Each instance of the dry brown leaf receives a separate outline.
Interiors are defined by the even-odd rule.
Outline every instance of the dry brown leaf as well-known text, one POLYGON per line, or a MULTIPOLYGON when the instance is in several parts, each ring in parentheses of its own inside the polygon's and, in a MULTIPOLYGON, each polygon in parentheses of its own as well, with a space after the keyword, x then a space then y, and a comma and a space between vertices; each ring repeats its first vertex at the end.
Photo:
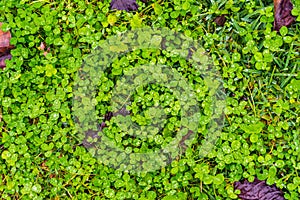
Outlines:
MULTIPOLYGON (((0 32, 0 68, 2 68, 2 69, 6 67, 5 60, 7 59, 11 59, 12 57, 10 53, 10 50, 14 48, 14 46, 10 45, 11 34, 8 30, 8 32, 3 32, 1 29, 0 32)), ((0 26, 1 28, 2 24, 0 21, 0 26)))
POLYGON ((8 55, 4 55, 0 56, 0 68, 2 68, 2 69, 6 67, 5 60, 13 58, 12 57, 10 53, 6 54, 8 55))
POLYGON ((223 15, 216 17, 214 21, 217 25, 221 26, 225 26, 224 25, 226 21, 226 15, 223 14, 223 15))
POLYGON ((288 26, 292 24, 295 21, 295 17, 291 15, 291 10, 293 9, 293 5, 290 0, 273 0, 274 2, 274 30, 279 31, 279 29, 283 26, 288 26))

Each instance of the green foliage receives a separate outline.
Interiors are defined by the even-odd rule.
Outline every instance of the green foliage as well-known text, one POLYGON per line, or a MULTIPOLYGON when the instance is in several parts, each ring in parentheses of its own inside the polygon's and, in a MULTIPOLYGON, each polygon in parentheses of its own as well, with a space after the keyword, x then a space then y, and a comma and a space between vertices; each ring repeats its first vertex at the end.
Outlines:
MULTIPOLYGON (((56 1, 4 0, 0 2, 0 21, 3 22, 2 30, 12 32, 11 44, 16 47, 11 52, 13 59, 6 61, 7 67, 0 72, 0 155, 0 195, 2 199, 184 199, 236 199, 239 191, 234 191, 233 182, 243 179, 254 180, 254 176, 270 184, 275 184, 284 191, 286 199, 299 199, 300 183, 298 172, 300 168, 300 129, 300 81, 299 68, 300 7, 298 1, 294 1, 295 7, 292 12, 297 18, 297 23, 288 28, 283 26, 278 34, 273 29, 273 8, 272 1, 233 0, 225 1, 199 1, 193 0, 151 1, 147 4, 140 4, 139 12, 110 11, 108 0, 99 1, 93 0, 56 1), (209 54, 215 67, 220 71, 226 92, 225 124, 214 149, 205 156, 201 156, 200 144, 204 139, 213 115, 210 106, 212 101, 210 92, 216 92, 208 89, 206 80, 202 78, 196 68, 175 53, 164 50, 150 49, 129 51, 127 45, 117 44, 110 47, 113 52, 126 51, 127 53, 115 59, 106 71, 93 71, 94 75, 101 79, 94 102, 84 99, 83 116, 95 105, 98 117, 114 109, 110 102, 113 97, 113 90, 122 76, 137 67, 146 64, 171 66, 187 81, 194 91, 201 113, 195 139, 190 147, 170 164, 154 172, 131 174, 107 166, 105 159, 100 162, 88 150, 83 147, 76 131, 75 120, 72 115, 74 81, 84 59, 90 54, 91 50, 104 43, 107 38, 132 29, 136 30, 148 26, 162 28, 166 27, 174 31, 178 31, 198 41, 209 54), (225 13, 227 20, 222 27, 216 25, 212 20, 225 13), (50 49, 46 57, 39 47, 43 41, 50 49)), ((128 152, 146 152, 167 145, 176 134, 182 113, 178 97, 168 88, 155 83, 136 88, 131 97, 132 104, 127 107, 133 114, 129 117, 113 117, 103 133, 128 152), (139 125, 146 126, 159 120, 160 117, 165 118, 162 132, 149 128, 151 134, 137 139, 120 128, 127 128, 128 119, 139 125), (153 105, 161 105, 164 112, 160 112, 153 105)), ((146 32, 139 40, 142 45, 147 36, 146 32)), ((160 38, 153 38, 153 45, 157 45, 160 38)), ((143 77, 138 77, 136 84, 142 83, 143 77)), ((200 57, 200 62, 205 61, 208 57, 200 57)))

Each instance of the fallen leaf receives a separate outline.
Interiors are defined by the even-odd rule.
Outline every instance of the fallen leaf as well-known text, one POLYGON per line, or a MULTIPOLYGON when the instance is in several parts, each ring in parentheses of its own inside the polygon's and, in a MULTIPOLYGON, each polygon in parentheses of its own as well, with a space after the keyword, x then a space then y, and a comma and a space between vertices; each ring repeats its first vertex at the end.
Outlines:
MULTIPOLYGON (((11 59, 12 57, 9 51, 15 47, 12 45, 10 45, 11 34, 8 30, 8 32, 3 32, 1 29, 0 32, 0 68, 4 69, 6 67, 5 60, 7 59, 11 59)), ((1 28, 2 24, 0 21, 0 26, 1 28)))
POLYGON ((109 121, 110 121, 113 116, 121 115, 124 116, 130 115, 130 111, 129 111, 124 107, 119 110, 113 113, 114 112, 107 112, 104 116, 104 120, 100 123, 102 124, 98 124, 97 129, 98 129, 97 131, 93 130, 89 130, 85 132, 85 137, 82 143, 86 148, 95 148, 97 143, 101 141, 101 136, 98 135, 98 132, 100 132, 106 127, 107 127, 106 123, 104 122, 109 121), (88 140, 89 138, 95 140, 97 141, 95 142, 89 142, 88 140))
POLYGON ((249 181, 245 180, 242 182, 235 182, 234 185, 235 190, 240 190, 240 194, 237 196, 242 200, 285 200, 283 196, 283 192, 280 190, 274 185, 271 186, 267 185, 265 181, 261 181, 256 178, 253 182, 247 182, 249 181))
POLYGON ((279 29, 283 26, 288 26, 292 24, 295 20, 295 17, 291 15, 291 10, 293 9, 293 5, 290 0, 274 0, 274 30, 279 31, 279 29))
POLYGON ((54 174, 50 174, 49 177, 51 179, 56 177, 56 175, 54 174))
POLYGON ((226 18, 224 14, 223 15, 216 17, 214 21, 217 25, 222 26, 224 26, 225 22, 226 22, 226 18))
POLYGON ((7 55, 0 56, 0 68, 4 69, 6 67, 5 60, 13 58, 12 57, 12 55, 10 54, 5 54, 7 55))
POLYGON ((112 0, 110 4, 111 8, 112 9, 123 10, 130 11, 134 11, 138 9, 138 3, 137 5, 136 0, 112 0))

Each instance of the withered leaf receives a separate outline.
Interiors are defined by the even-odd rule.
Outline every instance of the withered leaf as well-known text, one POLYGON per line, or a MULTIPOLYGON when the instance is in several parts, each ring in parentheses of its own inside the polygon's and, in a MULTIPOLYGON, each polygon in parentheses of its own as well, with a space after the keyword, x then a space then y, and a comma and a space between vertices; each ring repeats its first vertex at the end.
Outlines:
MULTIPOLYGON (((10 53, 10 50, 14 48, 14 46, 10 45, 11 34, 8 30, 8 32, 3 32, 1 29, 0 32, 0 68, 2 68, 2 69, 6 67, 5 60, 7 59, 11 59, 12 57, 10 53)), ((1 28, 2 24, 0 21, 0 26, 1 28)))
POLYGON ((217 25, 222 26, 224 26, 225 22, 226 22, 226 18, 224 14, 223 15, 216 17, 214 21, 217 25))
POLYGON ((292 24, 295 20, 295 17, 291 15, 291 10, 293 9, 293 5, 290 0, 274 0, 274 30, 279 31, 279 29, 283 26, 288 26, 292 24))
POLYGON ((256 178, 255 178, 254 182, 247 182, 249 181, 245 180, 242 182, 235 182, 234 184, 234 188, 239 190, 242 192, 237 196, 242 200, 285 200, 283 196, 283 192, 280 190, 274 185, 271 186, 267 185, 265 181, 261 181, 256 178))
POLYGON ((110 4, 111 8, 112 9, 123 10, 130 11, 134 11, 138 9, 138 3, 137 5, 136 0, 112 0, 110 4))
POLYGON ((98 135, 98 132, 100 132, 106 127, 107 127, 106 123, 104 122, 109 121, 110 121, 113 116, 121 115, 124 116, 130 115, 130 111, 129 111, 124 107, 115 112, 107 112, 104 116, 104 120, 97 126, 98 130, 97 131, 91 130, 86 131, 85 133, 85 137, 82 143, 86 148, 91 148, 95 147, 96 143, 101 140, 101 136, 98 135), (88 138, 93 138, 91 139, 98 141, 96 142, 88 142, 88 138))
POLYGON ((7 54, 7 55, 0 56, 0 68, 4 69, 6 67, 5 60, 7 59, 11 59, 12 57, 12 55, 11 54, 7 54))

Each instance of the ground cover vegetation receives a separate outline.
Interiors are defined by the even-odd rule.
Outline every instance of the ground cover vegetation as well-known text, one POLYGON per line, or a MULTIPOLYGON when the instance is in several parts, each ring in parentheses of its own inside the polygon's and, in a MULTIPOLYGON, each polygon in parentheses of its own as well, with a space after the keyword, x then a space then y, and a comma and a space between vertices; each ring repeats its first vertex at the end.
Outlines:
MULTIPOLYGON (((1 0, 0 5, 0 18, 2 32, 11 32, 9 52, 5 51, 7 60, 1 61, 0 80, 0 199, 164 199, 213 199, 217 200, 245 198, 250 197, 242 183, 264 186, 276 195, 281 195, 284 199, 295 200, 300 198, 300 179, 299 175, 300 163, 300 61, 299 57, 300 37, 300 2, 292 0, 293 8, 291 12, 295 20, 289 27, 282 26, 278 31, 274 30, 274 6, 272 0, 184 0, 137 1, 133 11, 111 9, 110 0, 78 0, 68 1, 46 0, 1 0), (143 64, 164 64, 173 68, 186 79, 194 90, 202 114, 200 120, 195 142, 186 148, 185 153, 176 158, 168 165, 153 172, 135 174, 112 168, 93 157, 77 134, 72 110, 74 81, 84 59, 108 38, 128 30, 136 30, 143 27, 166 28, 179 32, 199 42, 210 56, 215 67, 220 72, 226 97, 225 118, 221 133, 212 151, 204 157, 199 156, 201 142, 211 119, 209 91, 199 73, 184 59, 174 56, 163 50, 135 50, 120 57, 112 62, 109 69, 102 74, 101 81, 98 86, 96 110, 101 119, 99 124, 111 110, 110 102, 113 97, 112 91, 117 81, 125 72, 143 64)), ((161 133, 154 130, 152 135, 138 139, 122 133, 116 123, 120 118, 110 115, 102 132, 127 152, 146 152, 166 145, 174 135, 180 124, 181 112, 178 99, 169 88, 154 84, 137 88, 131 99, 132 105, 126 108, 130 111, 130 118, 138 125, 146 125, 158 119, 152 106, 157 104, 162 106, 166 116, 161 133)))

